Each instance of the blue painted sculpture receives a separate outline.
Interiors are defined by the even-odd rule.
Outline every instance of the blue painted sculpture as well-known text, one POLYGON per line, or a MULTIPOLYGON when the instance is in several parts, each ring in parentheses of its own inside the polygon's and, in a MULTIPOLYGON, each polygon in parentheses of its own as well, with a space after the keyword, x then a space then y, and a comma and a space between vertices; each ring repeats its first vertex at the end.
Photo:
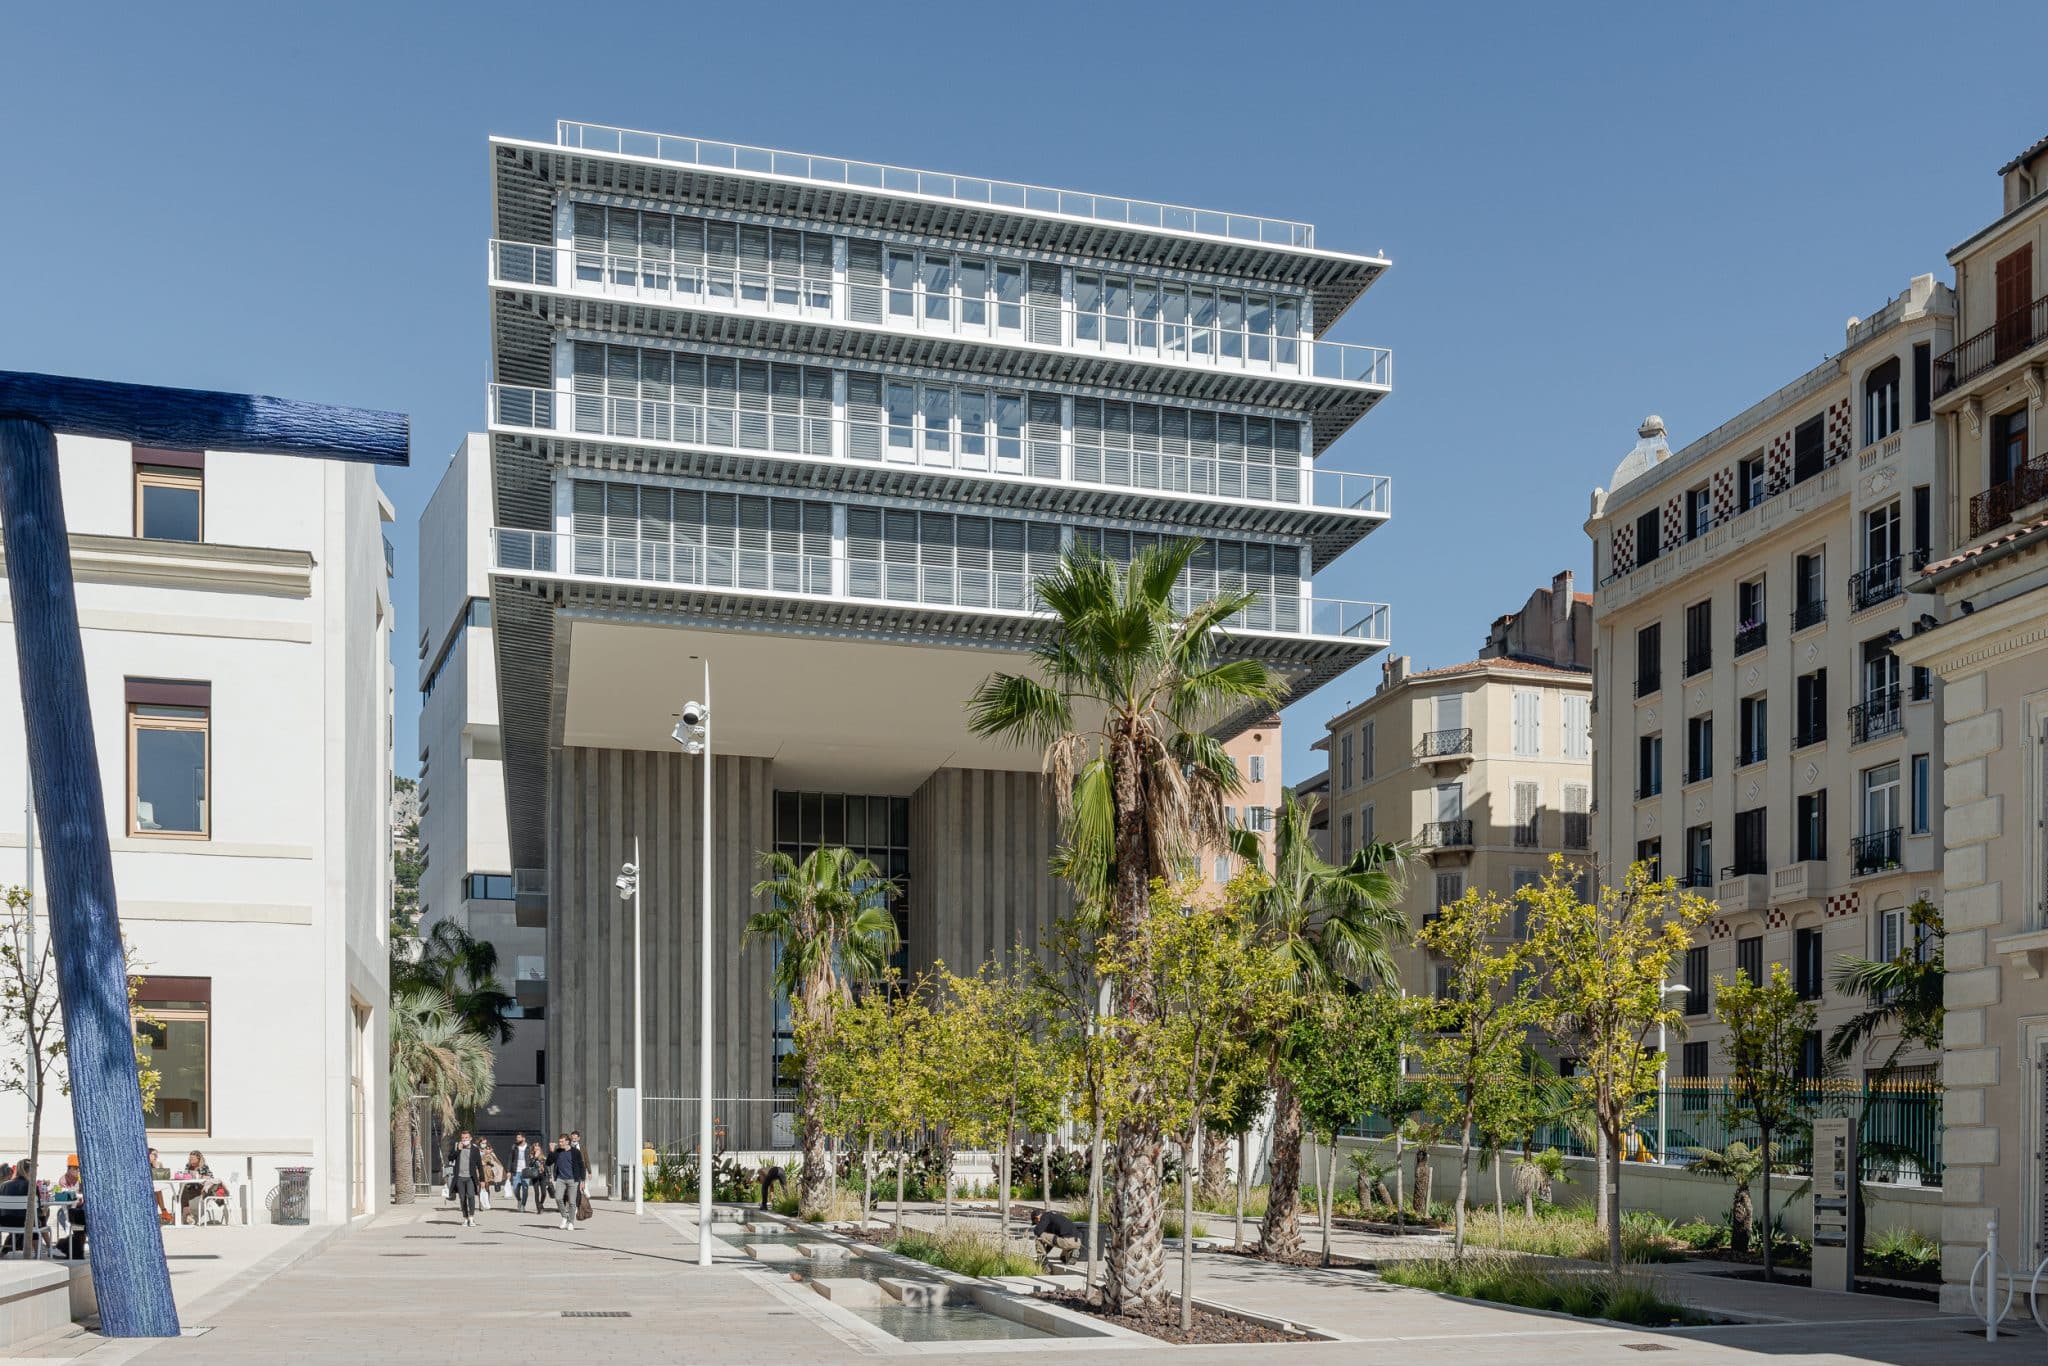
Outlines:
POLYGON ((179 1331, 150 1178, 100 770, 94 742, 57 462, 56 431, 179 449, 289 454, 393 465, 408 463, 410 426, 405 415, 292 402, 273 398, 0 372, 0 510, 24 706, 29 765, 48 878, 47 904, 60 991, 84 1192, 90 1215, 90 1255, 104 1334, 120 1337, 176 1336, 179 1331))

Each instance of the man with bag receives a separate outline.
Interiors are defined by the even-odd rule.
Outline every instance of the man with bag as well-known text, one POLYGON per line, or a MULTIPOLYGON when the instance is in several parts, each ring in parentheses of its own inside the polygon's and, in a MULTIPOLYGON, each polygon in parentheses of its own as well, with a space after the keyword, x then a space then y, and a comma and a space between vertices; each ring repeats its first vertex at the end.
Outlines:
POLYGON ((581 1151, 570 1144, 567 1134, 560 1136, 551 1161, 551 1174, 555 1198, 561 1217, 560 1227, 567 1231, 575 1231, 575 1221, 578 1216, 589 1218, 588 1206, 581 1196, 582 1183, 587 1179, 587 1171, 581 1151))

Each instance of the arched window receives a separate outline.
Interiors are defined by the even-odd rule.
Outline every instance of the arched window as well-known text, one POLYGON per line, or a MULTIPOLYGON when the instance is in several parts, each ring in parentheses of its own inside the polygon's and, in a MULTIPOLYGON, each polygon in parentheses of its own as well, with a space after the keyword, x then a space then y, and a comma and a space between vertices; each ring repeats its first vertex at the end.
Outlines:
POLYGON ((1864 386, 1864 424, 1866 445, 1880 441, 1896 432, 1900 424, 1900 361, 1895 357, 1875 367, 1867 374, 1864 386))

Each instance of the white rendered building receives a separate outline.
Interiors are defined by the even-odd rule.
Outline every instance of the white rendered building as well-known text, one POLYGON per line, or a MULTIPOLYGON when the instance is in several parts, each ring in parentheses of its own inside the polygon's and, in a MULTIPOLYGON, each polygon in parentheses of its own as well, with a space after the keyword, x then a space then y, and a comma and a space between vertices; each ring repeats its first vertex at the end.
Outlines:
POLYGON ((537 1136, 541 1127, 547 992, 545 929, 516 923, 506 828, 495 654, 491 636, 488 562, 491 520, 489 439, 473 433, 459 446, 420 519, 418 670, 421 705, 419 729, 420 933, 448 919, 497 949, 499 987, 516 997, 509 1039, 493 1039, 496 1091, 475 1117, 475 1127, 499 1146, 517 1132, 537 1136))
MULTIPOLYGON (((310 1217, 333 1223, 383 1207, 389 1187, 387 1032, 391 769, 390 552, 381 527, 393 514, 369 467, 310 459, 146 449, 115 441, 59 436, 60 469, 122 927, 140 970, 139 1000, 158 1023, 144 1028, 163 1085, 149 1120, 150 1140, 173 1170, 196 1148, 219 1176, 248 1180, 251 1217, 271 1220, 278 1166, 311 1166, 310 1217)), ((20 795, 0 818, 0 883, 24 883, 26 785, 20 683, 10 627, 0 672, 0 789, 20 795)), ((69 1103, 53 1094, 45 1107, 42 1162, 53 1173, 75 1149, 69 1103)), ((13 1095, 0 1097, 0 1153, 11 1162, 26 1154, 27 1110, 13 1095)))
MULTIPOLYGON (((974 737, 963 701, 1047 629, 1031 585, 1073 543, 1121 557, 1160 537, 1201 537, 1186 600, 1245 585, 1261 599, 1231 630, 1232 648, 1268 662, 1297 698, 1385 646, 1386 607, 1319 597, 1312 576, 1388 516, 1388 481, 1318 467, 1329 446, 1391 389, 1391 353, 1326 336, 1388 263, 1317 246, 1310 225, 567 123, 552 142, 493 138, 491 435, 495 518, 491 603, 498 656, 506 802, 519 917, 548 929, 549 1126, 601 1135, 593 1168, 608 1170, 611 1090, 631 1083, 633 941, 612 881, 639 836, 646 931, 647 1094, 695 1095, 701 769, 669 739, 682 704, 712 675, 718 1124, 731 1147, 765 1147, 779 1137, 768 1116, 788 1041, 766 945, 739 945, 760 851, 846 843, 898 878, 906 971, 942 960, 957 971, 1038 941, 1066 903, 1046 868, 1056 835, 1036 751, 974 737)), ((1263 712, 1219 721, 1226 736, 1267 718, 1263 712)))

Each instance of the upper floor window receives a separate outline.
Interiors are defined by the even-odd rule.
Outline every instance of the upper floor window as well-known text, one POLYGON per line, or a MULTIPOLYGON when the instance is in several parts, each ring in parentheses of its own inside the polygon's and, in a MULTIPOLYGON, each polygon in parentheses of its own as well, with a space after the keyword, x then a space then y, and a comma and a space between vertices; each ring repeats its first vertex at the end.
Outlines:
POLYGON ((1636 564, 1641 565, 1649 564, 1661 555, 1660 519, 1662 513, 1655 508, 1640 515, 1636 523, 1636 564))
POLYGON ((1354 836, 1354 817, 1348 813, 1342 816, 1339 821, 1340 841, 1336 854, 1339 861, 1348 861, 1356 847, 1354 836))
POLYGON ((1376 838, 1375 807, 1373 803, 1367 803, 1360 810, 1360 830, 1363 843, 1368 846, 1374 843, 1376 838))
POLYGON ((1253 782, 1263 782, 1265 778, 1265 755, 1255 754, 1249 757, 1249 780, 1253 782))
POLYGON ((1920 342, 1913 345, 1913 405, 1912 420, 1915 424, 1931 420, 1932 378, 1931 343, 1920 342))
POLYGON ((1073 403, 1074 478, 1084 482, 1169 489, 1220 496, 1299 502, 1302 493, 1301 424, 1291 421, 1125 401, 1078 398, 1073 403))
POLYGON ((1292 365, 1297 363, 1302 310, 1298 297, 1215 289, 1105 272, 1077 270, 1073 274, 1074 340, 1078 343, 1171 352, 1292 365))
POLYGON ((1348 790, 1354 783, 1354 759, 1353 736, 1348 732, 1339 737, 1339 776, 1340 790, 1348 790))
POLYGON ((513 879, 509 874, 469 873, 465 880, 465 898, 476 900, 510 900, 514 899, 513 879))
POLYGON ((1875 367, 1867 375, 1864 384, 1864 418, 1865 444, 1875 443, 1895 433, 1900 425, 1900 383, 1901 369, 1899 360, 1895 357, 1875 367))
POLYGON ((832 238, 826 234, 702 219, 686 215, 576 203, 571 222, 577 280, 657 290, 724 303, 735 301, 829 310, 833 283, 832 238))
POLYGON ((1376 721, 1367 720, 1362 726, 1360 732, 1361 760, 1364 780, 1371 781, 1376 777, 1376 721))
POLYGON ((1516 689, 1512 695, 1512 746, 1514 754, 1527 757, 1540 755, 1541 751, 1541 692, 1530 689, 1516 689))
POLYGON ((134 534, 137 538, 169 541, 200 542, 203 538, 203 454, 196 452, 182 452, 139 447, 134 449, 134 534))
POLYGON ((131 836, 205 839, 209 834, 210 683, 128 678, 125 688, 128 719, 128 832, 131 836))
POLYGON ((1761 451, 1740 461, 1737 470, 1737 494, 1740 509, 1745 511, 1760 505, 1767 496, 1766 459, 1761 451))
POLYGON ((132 979, 133 1011, 150 1017, 133 1021, 140 1052, 161 1079, 153 1105, 145 1116, 146 1129, 173 1131, 180 1136, 204 1135, 210 1128, 210 1045, 211 979, 145 976, 132 979))
POLYGON ((1591 757, 1591 698, 1581 695, 1564 695, 1561 700, 1564 757, 1568 759, 1587 759, 1591 757))
POLYGON ((1639 629, 1636 634, 1637 657, 1636 676, 1636 695, 1640 697, 1658 691, 1661 685, 1661 623, 1652 623, 1639 629))
POLYGON ((1793 483, 1803 482, 1819 474, 1825 465, 1824 418, 1817 416, 1795 428, 1793 448, 1793 483))
POLYGON ((1703 484, 1687 491, 1685 499, 1687 539, 1695 539, 1711 529, 1713 522, 1711 510, 1711 496, 1709 487, 1703 484))

